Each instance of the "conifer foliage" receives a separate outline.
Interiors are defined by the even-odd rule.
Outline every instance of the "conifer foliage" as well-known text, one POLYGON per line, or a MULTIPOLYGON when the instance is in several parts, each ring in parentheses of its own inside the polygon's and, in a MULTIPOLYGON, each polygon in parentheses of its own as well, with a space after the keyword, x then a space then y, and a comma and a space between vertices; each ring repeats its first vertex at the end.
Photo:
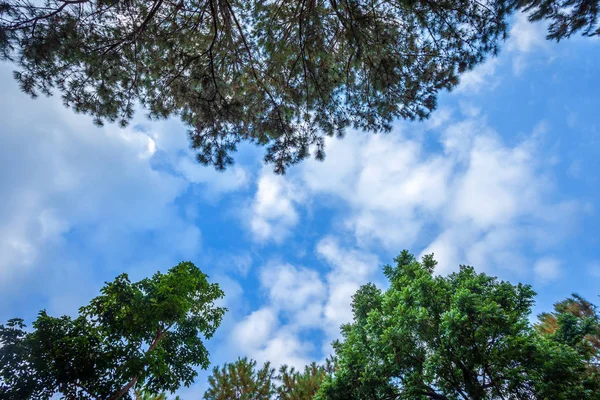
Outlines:
POLYGON ((209 378, 209 388, 205 393, 203 398, 206 400, 269 400, 274 392, 273 381, 275 372, 267 361, 260 369, 256 369, 256 361, 245 358, 241 358, 234 362, 226 364, 220 368, 215 366, 212 374, 209 378))
POLYGON ((98 123, 117 121, 124 125, 129 122, 139 101, 153 119, 178 115, 189 128, 189 135, 199 161, 222 169, 233 162, 232 154, 243 140, 267 146, 265 158, 279 172, 307 157, 312 150, 317 159, 324 158, 324 137, 344 134, 348 127, 369 131, 389 130, 394 118, 423 119, 435 108, 438 91, 455 87, 461 74, 497 52, 508 31, 507 20, 517 8, 529 11, 531 19, 552 20, 549 37, 558 40, 581 30, 587 35, 598 35, 598 0, 290 0, 0 0, 0 59, 11 60, 18 66, 15 76, 24 91, 30 95, 60 93, 65 104, 76 111, 93 115, 98 123))
POLYGON ((257 369, 257 361, 241 358, 234 362, 226 364, 222 367, 215 367, 212 374, 209 378, 209 388, 204 395, 204 400, 310 400, 316 395, 325 376, 333 372, 333 360, 327 360, 326 365, 322 366, 312 363, 300 371, 285 365, 280 368, 278 375, 268 362, 261 367, 257 369))

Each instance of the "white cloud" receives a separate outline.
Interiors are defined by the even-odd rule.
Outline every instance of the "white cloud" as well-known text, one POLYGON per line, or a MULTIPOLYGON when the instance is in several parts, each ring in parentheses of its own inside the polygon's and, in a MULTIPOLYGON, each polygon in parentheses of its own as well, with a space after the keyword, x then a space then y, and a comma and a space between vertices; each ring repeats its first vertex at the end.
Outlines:
POLYGON ((546 35, 546 28, 542 22, 532 22, 528 21, 526 13, 521 12, 516 14, 513 25, 510 31, 509 38, 506 46, 508 51, 517 51, 523 53, 531 52, 547 45, 545 37, 546 35))
POLYGON ((352 321, 352 312, 351 305, 352 297, 359 288, 366 283, 374 281, 375 274, 380 268, 378 257, 363 250, 341 246, 338 239, 331 237, 327 237, 318 242, 316 252, 331 268, 327 275, 328 296, 324 308, 324 325, 325 339, 322 350, 324 355, 331 353, 331 341, 339 336, 341 325, 352 321))
POLYGON ((478 93, 481 89, 492 90, 499 85, 499 79, 494 77, 498 63, 498 59, 494 57, 490 57, 483 63, 478 65, 472 70, 463 73, 460 77, 460 84, 456 87, 455 92, 462 93, 478 93))
POLYGON ((534 268, 535 275, 537 280, 543 284, 555 281, 560 278, 561 274, 561 264, 559 260, 552 258, 544 258, 539 260, 535 263, 534 268))
POLYGON ((271 335, 277 326, 278 322, 278 319, 276 310, 272 308, 262 308, 252 313, 237 325, 232 332, 232 339, 238 348, 246 348, 253 349, 262 346, 271 335))
POLYGON ((406 139, 402 133, 397 131, 389 135, 371 135, 351 133, 342 142, 333 140, 329 141, 327 158, 323 163, 309 162, 300 172, 296 186, 306 188, 309 193, 330 198, 332 204, 340 204, 340 199, 351 211, 350 215, 342 220, 342 225, 355 234, 356 238, 362 246, 367 246, 375 240, 387 247, 393 247, 399 243, 413 242, 420 231, 412 216, 416 214, 428 215, 445 203, 446 183, 451 172, 444 157, 440 156, 426 157, 423 152, 422 145, 416 141, 406 139))
MULTIPOLYGON (((319 276, 315 271, 280 263, 268 266, 261 272, 261 284, 269 293, 265 308, 278 310, 279 325, 267 339, 269 343, 280 333, 297 345, 293 349, 313 350, 301 346, 301 333, 306 329, 320 328, 324 335, 321 354, 328 355, 330 341, 339 336, 339 325, 352 321, 351 297, 362 284, 378 279, 379 259, 365 249, 381 247, 391 253, 404 249, 423 250, 421 254, 434 252, 439 263, 438 272, 445 273, 457 269, 459 264, 468 264, 492 274, 527 277, 535 274, 549 281, 560 275, 560 265, 546 261, 538 262, 555 242, 548 239, 547 231, 556 232, 552 240, 561 240, 584 207, 581 203, 558 200, 548 170, 553 164, 540 156, 544 136, 550 128, 545 122, 532 127, 531 133, 519 142, 508 146, 487 123, 485 116, 465 105, 466 117, 456 122, 448 111, 437 125, 441 152, 426 152, 424 143, 404 132, 406 125, 389 135, 369 135, 352 132, 342 141, 328 140, 328 158, 320 164, 311 160, 283 178, 264 171, 260 179, 277 185, 276 195, 256 194, 255 203, 274 204, 276 198, 283 202, 285 212, 272 212, 270 224, 290 230, 298 220, 288 217, 301 212, 300 207, 318 205, 332 211, 335 234, 321 238, 316 247, 316 253, 330 268, 319 276), (294 202, 291 198, 305 199, 305 204, 294 202), (306 311, 308 319, 297 317, 306 311)), ((307 354, 295 352, 288 357, 306 358, 307 354)))
POLYGON ((255 360, 259 363, 270 362, 276 367, 285 364, 298 368, 302 368, 310 362, 309 354, 313 347, 310 342, 300 340, 296 332, 292 330, 288 326, 280 327, 277 312, 273 307, 266 306, 252 313, 234 327, 230 337, 230 343, 238 352, 255 360))
POLYGON ((372 254, 356 248, 345 248, 341 246, 338 239, 328 236, 319 241, 316 248, 317 254, 325 260, 333 269, 333 274, 339 274, 342 279, 360 282, 371 276, 372 273, 378 269, 378 258, 372 254))
MULTIPOLYGON (((5 283, 12 275, 23 273, 20 267, 33 264, 44 246, 60 240, 62 235, 72 230, 98 225, 100 229, 92 235, 92 240, 99 244, 110 242, 118 244, 117 234, 128 235, 137 231, 162 229, 174 219, 176 224, 183 222, 174 217, 170 204, 186 186, 184 181, 152 169, 148 159, 148 137, 129 129, 121 130, 114 127, 95 129, 81 121, 82 117, 73 115, 51 101, 40 99, 39 104, 45 111, 54 110, 53 116, 41 117, 35 108, 30 108, 31 121, 26 124, 17 120, 7 121, 0 141, 2 170, 9 172, 0 179, 6 206, 0 224, 0 245, 3 249, 3 258, 0 264, 0 275, 5 283)), ((4 98, 2 108, 4 113, 16 113, 22 103, 4 98)), ((182 230, 199 239, 199 230, 182 230)))
POLYGON ((310 303, 317 302, 324 297, 325 291, 325 286, 321 281, 317 271, 304 268, 297 268, 289 264, 272 264, 263 268, 260 275, 261 286, 267 291, 270 302, 276 307, 285 310, 295 312, 299 311, 307 307, 310 303))
POLYGON ((261 363, 268 361, 276 368, 284 364, 293 367, 297 369, 301 369, 312 361, 310 353, 313 349, 313 344, 309 341, 303 341, 299 339, 297 335, 280 329, 274 336, 269 339, 258 349, 252 353, 252 357, 261 363))
POLYGON ((487 229, 503 221, 512 221, 518 214, 534 212, 531 208, 532 203, 538 203, 536 197, 540 191, 534 172, 531 167, 534 161, 526 143, 514 148, 505 148, 496 137, 483 137, 479 136, 474 141, 470 151, 467 170, 456 182, 454 199, 451 204, 452 208, 449 214, 456 221, 470 221, 478 228, 487 229))
POLYGON ((301 191, 283 177, 274 175, 271 169, 265 167, 258 180, 256 195, 250 209, 250 228, 255 240, 260 242, 271 241, 279 243, 288 235, 290 230, 298 222, 298 214, 296 210, 296 204, 300 202, 303 198, 301 191))
POLYGON ((547 126, 543 122, 534 127, 531 136, 513 146, 506 146, 481 118, 473 118, 447 126, 442 136, 446 153, 455 159, 454 174, 449 185, 448 203, 442 208, 443 212, 439 215, 442 231, 422 253, 435 252, 439 263, 439 271, 448 271, 457 268, 459 263, 468 263, 483 270, 523 272, 529 262, 523 258, 527 243, 539 252, 548 248, 545 231, 561 227, 565 234, 577 214, 581 212, 583 205, 574 202, 553 200, 553 186, 545 170, 549 167, 539 156, 539 145, 547 126))
POLYGON ((513 25, 510 31, 508 40, 506 44, 506 50, 513 54, 513 71, 516 75, 520 75, 525 69, 528 63, 527 54, 541 50, 547 50, 549 42, 546 40, 547 28, 547 24, 540 22, 529 22, 527 19, 527 14, 521 12, 516 14, 513 25))
POLYGON ((428 120, 424 121, 426 128, 432 130, 438 128, 447 123, 451 119, 452 115, 452 109, 448 107, 441 107, 433 111, 428 120))
POLYGON ((176 162, 176 169, 184 176, 186 180, 192 183, 205 185, 206 189, 206 194, 213 197, 217 197, 223 194, 238 190, 247 187, 249 183, 249 173, 242 167, 235 165, 224 171, 217 171, 210 167, 201 166, 190 156, 185 157, 180 157, 176 162))
MULTIPOLYGON (((434 252, 439 263, 438 272, 445 273, 457 269, 459 264, 468 264, 494 275, 528 278, 541 273, 547 282, 560 274, 560 265, 547 262, 537 263, 566 234, 586 205, 562 200, 555 190, 550 170, 555 162, 542 156, 545 134, 552 127, 543 122, 531 127, 531 133, 508 144, 490 127, 480 110, 465 102, 461 106, 462 119, 457 120, 452 110, 446 109, 430 128, 438 132, 439 151, 430 151, 429 144, 409 130, 411 125, 402 123, 391 135, 370 135, 350 131, 344 140, 328 139, 328 156, 324 162, 307 161, 281 178, 265 168, 261 173, 249 220, 265 222, 264 241, 287 236, 299 222, 298 215, 306 210, 307 215, 323 215, 323 209, 331 215, 330 233, 317 242, 315 253, 329 268, 318 271, 280 262, 268 264, 260 270, 260 281, 267 294, 265 302, 255 313, 267 315, 270 329, 256 344, 239 348, 242 353, 261 360, 295 363, 329 354, 331 340, 339 337, 339 325, 352 321, 351 298, 359 287, 369 281, 378 284, 380 261, 371 251, 382 248, 386 254, 396 253, 405 248, 424 253, 434 252), (321 344, 305 338, 316 329, 321 332, 321 344), (317 206, 320 212, 313 214, 311 208, 317 206), (320 347, 319 353, 310 343, 320 347)), ((250 230, 256 234, 257 226, 250 225, 250 230)), ((311 226, 324 222, 311 220, 311 226)))

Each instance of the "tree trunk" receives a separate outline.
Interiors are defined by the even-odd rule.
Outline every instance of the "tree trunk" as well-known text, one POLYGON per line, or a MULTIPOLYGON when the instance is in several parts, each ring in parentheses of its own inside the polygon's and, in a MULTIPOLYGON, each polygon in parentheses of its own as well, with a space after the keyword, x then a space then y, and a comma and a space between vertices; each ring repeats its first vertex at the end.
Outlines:
POLYGON ((136 383, 138 378, 134 377, 131 381, 121 388, 118 392, 108 399, 109 400, 117 400, 124 396, 136 383))
MULTIPOLYGON (((118 400, 122 397, 137 383, 138 377, 136 376, 128 383, 124 386, 115 394, 107 400, 118 400)), ((169 330, 172 324, 165 329, 161 329, 158 331, 156 336, 146 352, 146 355, 153 351, 162 339, 165 333, 169 330)))

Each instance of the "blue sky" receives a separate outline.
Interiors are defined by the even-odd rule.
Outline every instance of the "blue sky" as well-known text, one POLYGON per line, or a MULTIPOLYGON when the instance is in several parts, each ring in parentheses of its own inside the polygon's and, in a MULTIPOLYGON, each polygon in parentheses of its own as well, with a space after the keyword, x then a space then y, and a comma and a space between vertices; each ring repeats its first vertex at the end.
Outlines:
MULTIPOLYGON (((242 356, 299 366, 325 357, 341 323, 350 320, 349 298, 360 285, 370 281, 384 285, 380 269, 404 248, 418 255, 434 252, 439 263, 438 273, 447 274, 463 263, 515 283, 527 282, 538 292, 536 312, 549 309, 553 303, 576 291, 596 303, 600 278, 600 123, 599 112, 600 40, 576 37, 558 44, 544 40, 544 25, 528 23, 518 15, 500 55, 463 76, 460 87, 439 97, 439 107, 430 120, 419 123, 397 122, 389 135, 349 132, 344 140, 328 140, 326 161, 309 161, 294 167, 283 177, 274 175, 271 168, 262 166, 262 150, 247 146, 239 150, 234 167, 223 173, 195 164, 184 129, 178 121, 150 122, 140 112, 129 128, 94 127, 90 118, 65 109, 58 98, 31 99, 19 92, 8 64, 0 65, 0 286, 0 321, 19 315, 30 322, 41 308, 52 314, 73 314, 96 294, 103 283, 126 271, 134 280, 167 269, 183 259, 192 261, 223 286, 230 311, 215 338, 208 343, 214 365, 242 356)), ((185 399, 201 398, 207 375, 203 372, 194 387, 180 391, 185 399)))

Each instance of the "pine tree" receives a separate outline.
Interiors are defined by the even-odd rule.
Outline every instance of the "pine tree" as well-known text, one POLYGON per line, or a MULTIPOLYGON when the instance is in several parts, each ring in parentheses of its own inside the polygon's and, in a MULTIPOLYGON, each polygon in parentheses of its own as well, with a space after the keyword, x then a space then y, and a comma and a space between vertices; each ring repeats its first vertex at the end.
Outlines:
POLYGON ((260 369, 256 369, 256 361, 245 358, 240 358, 232 363, 228 363, 221 367, 215 367, 212 374, 209 378, 209 388, 205 393, 203 398, 206 400, 270 400, 274 392, 273 382, 275 370, 271 368, 269 363, 265 363, 260 369))
POLYGON ((313 398, 318 391, 324 378, 332 372, 332 361, 328 358, 326 366, 322 366, 318 365, 314 362, 305 367, 303 371, 297 371, 292 367, 282 366, 279 371, 277 391, 277 400, 309 400, 313 398))
POLYGON ((186 125, 199 162, 222 169, 233 162, 232 154, 243 140, 268 147, 265 158, 279 173, 313 153, 318 160, 324 158, 324 137, 343 135, 347 128, 375 131, 389 130, 395 118, 426 119, 435 107, 438 91, 455 87, 461 74, 497 52, 508 31, 507 20, 517 8, 528 10, 532 19, 551 19, 550 38, 561 39, 581 30, 587 35, 598 35, 598 0, 385 0, 273 0, 0 0, 0 60, 11 60, 19 67, 15 75, 23 90, 30 95, 60 93, 65 104, 76 111, 93 115, 98 123, 118 120, 123 126, 131 120, 137 101, 155 118, 180 117, 186 125))
POLYGON ((550 21, 547 38, 558 41, 568 38, 574 34, 580 32, 585 36, 595 36, 600 35, 600 24, 598 18, 598 13, 600 9, 600 5, 598 0, 520 0, 517 7, 529 14, 529 21, 536 21, 545 20, 550 21))
POLYGON ((240 358, 232 363, 228 363, 221 367, 215 367, 212 374, 209 378, 209 388, 205 393, 203 399, 209 400, 311 400, 318 391, 325 376, 333 374, 334 364, 333 359, 326 360, 326 364, 322 366, 313 363, 306 367, 301 372, 284 365, 280 367, 279 374, 275 376, 275 369, 271 368, 268 362, 257 370, 257 361, 240 358))

